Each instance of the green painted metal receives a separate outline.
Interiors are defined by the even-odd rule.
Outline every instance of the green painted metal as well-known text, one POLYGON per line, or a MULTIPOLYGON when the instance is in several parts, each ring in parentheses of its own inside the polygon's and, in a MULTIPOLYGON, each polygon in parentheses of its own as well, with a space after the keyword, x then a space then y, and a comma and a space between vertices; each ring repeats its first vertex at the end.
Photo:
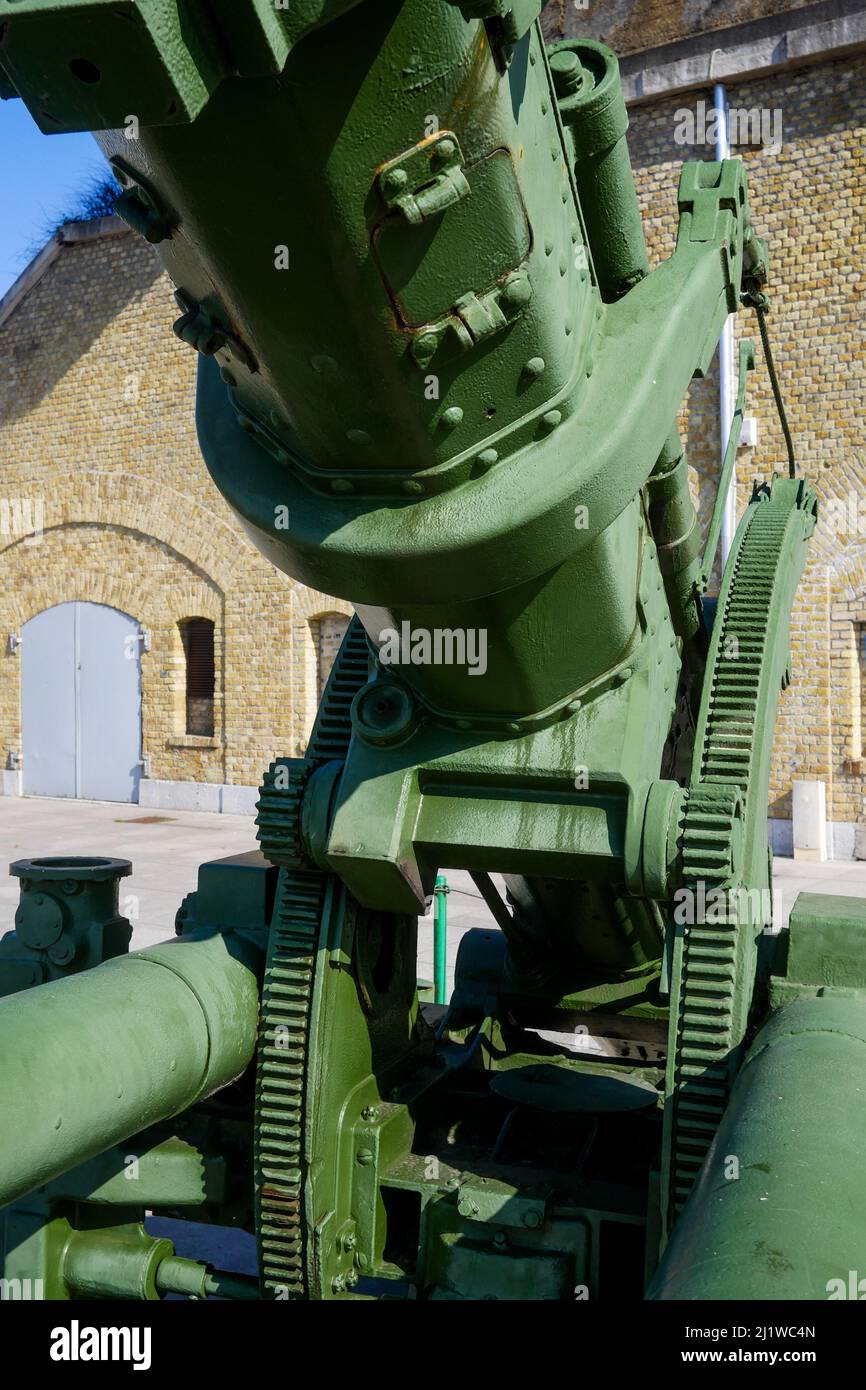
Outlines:
POLYGON ((777 1011, 759 1033, 740 1072, 718 1134, 649 1291, 651 1299, 727 1299, 820 1300, 861 1296, 849 1291, 852 1272, 858 1289, 866 1208, 861 1174, 866 1128, 862 1098, 866 1040, 866 1005, 863 998, 847 998, 832 994, 791 1003, 777 1011))
POLYGON ((15 861, 9 870, 20 882, 20 901, 15 916, 15 929, 0 938, 0 996, 84 970, 128 951, 132 929, 129 921, 118 913, 119 881, 132 872, 130 861, 97 857, 57 856, 15 861))
POLYGON ((437 1004, 447 1003, 447 896, 450 891, 445 874, 438 874, 434 888, 435 908, 434 931, 434 978, 435 1000, 437 1004))
POLYGON ((247 1066, 254 1052, 258 999, 254 950, 240 938, 213 933, 161 945, 107 962, 87 972, 14 995, 0 1002, 0 1048, 4 1057, 0 1087, 0 1112, 5 1116, 0 1147, 0 1202, 8 1203, 149 1124, 168 1118, 236 1079, 247 1066))
POLYGON ((331 1299, 415 1294, 425 1299, 639 1297, 667 1246, 653 1296, 797 1293, 850 1252, 815 1166, 803 1180, 815 1209, 801 1224, 776 1218, 798 1183, 785 1163, 789 1118, 814 1150, 810 1106, 836 1131, 830 1172, 863 1137, 845 1115, 862 1074, 860 909, 804 902, 794 915, 785 975, 770 976, 766 795, 777 695, 790 678, 788 627, 816 511, 813 493, 794 473, 755 487, 726 566, 714 615, 704 598, 738 437, 752 343, 742 344, 739 400, 704 554, 676 417, 692 377, 706 373, 727 314, 756 307, 766 358, 767 250, 753 229, 742 162, 684 164, 675 248, 650 270, 627 149, 627 119, 615 56, 594 40, 543 46, 536 0, 211 0, 0 0, 0 96, 20 93, 43 130, 95 129, 123 188, 117 211, 158 251, 177 288, 177 337, 200 354, 196 422, 208 471, 252 540, 285 573, 356 606, 304 757, 277 757, 262 781, 258 853, 206 865, 178 914, 180 942, 99 964, 126 946, 113 877, 22 873, 21 920, 0 946, 0 1038, 12 1060, 0 1075, 0 1181, 7 1276, 41 1281, 49 1296, 331 1299), (257 1289, 185 1259, 142 1227, 147 1209, 256 1230, 261 1274, 257 1289), (445 875, 470 871, 493 918, 461 941, 451 1000, 445 999, 445 875), (417 995, 417 922, 436 896, 435 1004, 417 995), (759 1157, 719 1196, 714 1164, 746 1148, 759 1157), (847 1075, 837 1095, 821 1079, 837 1061, 847 1075), (791 1112, 767 1102, 778 1087, 796 1097, 791 1112), (761 1183, 782 1200, 751 1210, 761 1183))

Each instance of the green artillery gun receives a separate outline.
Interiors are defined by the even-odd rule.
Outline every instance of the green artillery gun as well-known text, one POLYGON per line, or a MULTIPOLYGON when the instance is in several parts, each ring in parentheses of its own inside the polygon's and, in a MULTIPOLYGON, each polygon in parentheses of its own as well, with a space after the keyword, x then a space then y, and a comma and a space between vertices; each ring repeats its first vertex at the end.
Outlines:
POLYGON ((260 853, 207 864, 178 915, 178 941, 130 955, 116 897, 123 861, 23 860, 16 928, 0 944, 0 1186, 7 1280, 42 1280, 46 1297, 467 1298, 824 1297, 826 1281, 848 1271, 866 1216, 855 1156, 864 1148, 864 908, 854 901, 801 898, 786 936, 771 935, 766 800, 776 701, 790 677, 788 625, 817 505, 793 464, 756 486, 729 552, 716 602, 706 601, 739 433, 752 343, 741 345, 739 399, 710 531, 703 550, 675 420, 691 379, 707 370, 727 315, 751 305, 765 341, 767 251, 752 227, 742 163, 685 163, 674 254, 650 272, 625 140, 627 124, 615 57, 600 43, 574 39, 544 50, 534 0, 0 0, 0 91, 22 97, 42 131, 94 130, 122 186, 117 211, 157 248, 178 291, 177 334, 199 352, 197 423, 205 464, 248 536, 278 568, 356 607, 303 759, 278 759, 265 774, 259 806, 260 853), (470 871, 499 929, 465 935, 447 1007, 418 1002, 416 926, 442 867, 470 871), (246 1281, 181 1257, 144 1227, 145 1211, 256 1231, 261 1278, 246 1281))

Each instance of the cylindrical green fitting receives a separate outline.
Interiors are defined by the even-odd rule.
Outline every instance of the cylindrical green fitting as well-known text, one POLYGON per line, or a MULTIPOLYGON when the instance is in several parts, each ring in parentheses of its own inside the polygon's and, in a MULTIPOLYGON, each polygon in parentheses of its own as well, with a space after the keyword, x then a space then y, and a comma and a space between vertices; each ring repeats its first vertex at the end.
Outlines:
POLYGON ((726 1113, 688 1204, 679 1219, 647 1296, 654 1300, 819 1300, 848 1297, 851 1280, 866 1279, 866 1194, 861 1173, 866 1146, 866 1002, 862 999, 829 996, 797 1000, 778 1011, 758 1034, 734 1086, 726 1113))
POLYGON ((156 1288, 160 1294, 176 1293, 197 1299, 204 1299, 211 1296, 234 1300, 256 1300, 260 1299, 259 1280, 252 1277, 214 1270, 208 1265, 174 1255, 170 1255, 161 1261, 156 1276, 156 1288))
POLYGON ((160 1295, 157 1280, 158 1270, 174 1254, 171 1240, 150 1236, 139 1224, 111 1230, 90 1230, 74 1231, 65 1245, 62 1257, 62 1278, 72 1298, 119 1298, 155 1301, 160 1295))
POLYGON ((603 298, 608 302, 619 298, 648 273, 649 267, 639 207, 625 138, 629 122, 622 93, 617 58, 605 45, 587 38, 558 42, 549 50, 549 61, 563 122, 569 132, 574 162, 574 175, 598 283, 603 298))
POLYGON ((258 1009, 257 960, 253 947, 234 934, 183 938, 107 962, 92 970, 8 997, 0 1002, 0 1207, 152 1124, 167 1119, 240 1076, 251 1059, 255 1048, 258 1009))
POLYGON ((689 488, 687 459, 677 431, 673 429, 647 484, 649 521, 655 543, 675 631, 686 640, 694 636, 700 624, 697 590, 700 574, 701 529, 689 488))

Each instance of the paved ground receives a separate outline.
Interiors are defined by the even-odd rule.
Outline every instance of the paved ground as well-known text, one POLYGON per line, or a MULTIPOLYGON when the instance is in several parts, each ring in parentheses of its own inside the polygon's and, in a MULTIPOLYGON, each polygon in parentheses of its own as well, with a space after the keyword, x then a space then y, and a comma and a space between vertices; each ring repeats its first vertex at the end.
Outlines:
MULTIPOLYGON (((254 823, 250 817, 188 812, 155 812, 129 805, 35 798, 0 798, 0 933, 10 926, 18 897, 17 880, 3 875, 3 866, 19 858, 61 854, 96 854, 130 859, 134 868, 131 876, 122 882, 122 908, 134 923, 133 948, 139 948, 173 935, 175 914, 184 895, 195 888, 198 863, 256 848, 254 823)), ((776 927, 785 925, 798 892, 804 891, 866 896, 866 862, 838 861, 812 865, 777 857, 774 880, 774 913, 776 927)), ((471 926, 491 926, 490 916, 469 876, 461 872, 448 873, 449 966, 453 962, 460 936, 471 926)), ((422 921, 419 948, 419 971, 425 977, 433 974, 433 923, 431 915, 422 921)))
MULTIPOLYGON (((133 923, 133 948, 142 948, 174 934, 174 916, 185 894, 195 889, 198 863, 257 848, 254 823, 250 817, 188 812, 155 812, 134 806, 57 799, 0 797, 0 934, 10 927, 18 898, 17 880, 5 875, 5 867, 15 859, 63 854, 102 855, 131 860, 134 871, 121 884, 121 910, 133 923)), ((470 926, 491 924, 488 912, 467 874, 449 875, 449 964, 452 970, 460 935, 470 926)), ((433 920, 431 915, 420 923, 419 968, 422 977, 433 978, 433 920)))
MULTIPOLYGON (((155 813, 133 806, 45 799, 0 798, 0 867, 16 859, 59 854, 104 855, 132 860, 133 873, 122 885, 122 909, 134 924, 133 947, 142 947, 173 935, 175 913, 184 895, 196 887, 197 864, 205 860, 246 851, 256 847, 252 818, 187 812, 155 813)), ((807 891, 866 897, 866 863, 840 862, 811 865, 784 859, 775 860, 774 913, 776 927, 785 925, 798 892, 807 891)), ((255 1271, 254 1241, 245 1233, 149 1219, 149 1229, 174 1238, 178 1254, 209 1261, 219 1267, 250 1273, 255 1271)), ((459 940, 468 927, 493 925, 487 910, 467 873, 448 873, 448 960, 450 981, 459 940)), ((18 897, 17 880, 0 876, 0 935, 10 928, 18 897)), ((433 915, 421 921, 419 948, 419 975, 433 979, 433 915)))

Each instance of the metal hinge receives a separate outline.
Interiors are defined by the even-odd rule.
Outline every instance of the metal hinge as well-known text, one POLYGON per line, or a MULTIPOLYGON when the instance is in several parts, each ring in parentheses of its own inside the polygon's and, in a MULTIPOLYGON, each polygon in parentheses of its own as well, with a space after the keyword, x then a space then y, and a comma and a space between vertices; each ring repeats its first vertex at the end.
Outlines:
POLYGON ((137 656, 139 645, 142 652, 149 652, 151 648, 151 631, 145 628, 140 628, 136 633, 127 635, 125 639, 125 655, 130 661, 137 656))
POLYGON ((457 136, 452 131, 441 130, 383 166, 378 175, 378 187, 386 207, 400 212, 410 225, 419 225, 443 212, 470 194, 471 190, 464 172, 464 160, 457 136))
POLYGON ((522 313, 532 297, 532 287, 527 275, 518 270, 507 277, 505 281, 484 294, 468 293, 456 302, 452 313, 424 326, 413 335, 411 350, 416 363, 423 368, 429 364, 444 339, 449 338, 465 352, 501 330, 522 313))
POLYGON ((22 643, 22 639, 19 633, 15 632, 9 632, 7 640, 7 651, 9 655, 15 654, 21 647, 22 643))

